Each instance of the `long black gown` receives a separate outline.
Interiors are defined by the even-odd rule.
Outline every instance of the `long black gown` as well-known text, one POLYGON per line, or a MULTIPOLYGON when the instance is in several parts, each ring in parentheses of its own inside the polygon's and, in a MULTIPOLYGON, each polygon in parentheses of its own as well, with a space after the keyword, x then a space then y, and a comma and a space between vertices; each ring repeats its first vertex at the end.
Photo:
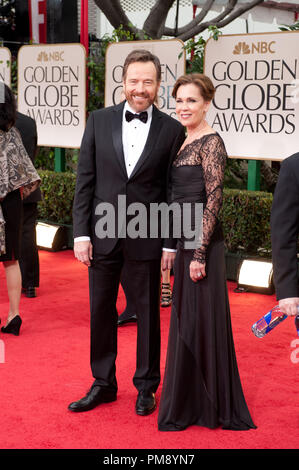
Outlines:
POLYGON ((166 365, 158 418, 158 428, 162 431, 180 431, 191 425, 198 425, 213 429, 220 426, 224 429, 245 430, 256 427, 251 418, 243 393, 238 370, 233 340, 226 280, 223 234, 217 216, 222 203, 222 192, 225 163, 227 155, 223 141, 218 134, 214 133, 202 137, 185 146, 178 154, 173 164, 171 175, 173 191, 173 201, 180 203, 203 202, 203 230, 201 242, 196 250, 184 249, 184 236, 179 240, 174 269, 173 297, 166 365), (206 262, 206 277, 195 283, 190 279, 189 266, 192 260, 206 262))

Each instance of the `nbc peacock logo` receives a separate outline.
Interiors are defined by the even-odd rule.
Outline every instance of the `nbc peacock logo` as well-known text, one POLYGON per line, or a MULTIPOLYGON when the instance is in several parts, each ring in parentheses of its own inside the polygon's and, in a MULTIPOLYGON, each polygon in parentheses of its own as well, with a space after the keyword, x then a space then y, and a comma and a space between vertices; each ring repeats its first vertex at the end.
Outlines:
POLYGON ((241 41, 236 44, 233 51, 233 54, 237 55, 240 54, 250 54, 250 48, 248 44, 245 41, 241 42, 241 41))
POLYGON ((38 54, 37 61, 41 62, 42 61, 47 61, 49 60, 48 55, 46 52, 42 51, 38 54))

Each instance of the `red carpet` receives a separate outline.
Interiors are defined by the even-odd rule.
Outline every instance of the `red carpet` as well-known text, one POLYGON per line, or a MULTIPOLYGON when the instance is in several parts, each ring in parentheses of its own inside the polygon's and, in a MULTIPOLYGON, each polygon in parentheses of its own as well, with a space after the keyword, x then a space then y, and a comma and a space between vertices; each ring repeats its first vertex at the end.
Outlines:
MULTIPOLYGON (((251 324, 275 304, 275 297, 255 294, 237 294, 233 292, 236 284, 228 283, 229 288, 235 344, 240 373, 247 402, 257 429, 243 432, 216 430, 192 427, 182 432, 162 433, 157 430, 157 412, 145 418, 135 415, 136 391, 132 383, 135 364, 136 336, 136 325, 130 325, 119 329, 117 371, 119 393, 117 402, 103 405, 88 413, 74 414, 66 410, 69 403, 83 396, 92 383, 89 365, 89 318, 87 269, 74 259, 72 251, 53 253, 40 251, 41 283, 36 299, 28 299, 22 296, 21 309, 23 321, 20 337, 0 333, 1 345, 5 350, 5 361, 0 364, 0 397, 1 409, 0 448, 5 449, 299 449, 299 337, 297 341, 293 319, 287 319, 265 338, 257 340, 251 332, 251 324)), ((162 340, 162 373, 164 369, 170 311, 168 307, 161 310, 162 340)), ((6 319, 8 305, 3 267, 0 273, 1 287, 0 298, 2 325, 6 319)), ((124 296, 121 290, 118 302, 119 314, 124 306, 124 296)), ((161 387, 156 395, 159 401, 161 387)))

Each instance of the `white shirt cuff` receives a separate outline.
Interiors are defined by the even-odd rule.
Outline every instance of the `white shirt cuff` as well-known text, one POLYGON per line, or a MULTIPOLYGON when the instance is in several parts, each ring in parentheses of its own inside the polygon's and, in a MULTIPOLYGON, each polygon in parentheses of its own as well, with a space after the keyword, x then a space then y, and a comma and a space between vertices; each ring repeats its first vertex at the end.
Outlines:
POLYGON ((86 236, 79 236, 81 237, 76 237, 74 238, 74 242, 86 241, 90 241, 90 237, 86 236))
MULTIPOLYGON (((74 242, 85 241, 90 241, 90 237, 86 236, 79 236, 81 237, 76 237, 74 238, 74 242)), ((176 249, 164 248, 163 247, 163 251, 171 252, 175 252, 177 251, 176 249)))

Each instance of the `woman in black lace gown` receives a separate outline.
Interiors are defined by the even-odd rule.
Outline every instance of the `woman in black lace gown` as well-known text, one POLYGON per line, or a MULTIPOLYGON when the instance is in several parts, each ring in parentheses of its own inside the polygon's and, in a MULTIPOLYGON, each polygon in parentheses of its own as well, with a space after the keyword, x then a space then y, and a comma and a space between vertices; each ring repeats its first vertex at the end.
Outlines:
POLYGON ((194 215, 195 202, 203 204, 202 236, 194 250, 186 249, 184 235, 178 242, 174 271, 173 299, 166 365, 157 427, 162 431, 180 431, 191 425, 205 426, 212 429, 220 426, 224 429, 245 430, 255 427, 250 415, 243 393, 237 366, 232 333, 226 278, 223 237, 220 224, 217 218, 222 202, 223 182, 225 163, 227 156, 223 140, 206 122, 205 116, 215 91, 211 80, 203 74, 191 74, 179 78, 173 90, 178 118, 187 130, 187 137, 173 164, 171 174, 173 193, 173 202, 182 203, 191 203, 194 215))

